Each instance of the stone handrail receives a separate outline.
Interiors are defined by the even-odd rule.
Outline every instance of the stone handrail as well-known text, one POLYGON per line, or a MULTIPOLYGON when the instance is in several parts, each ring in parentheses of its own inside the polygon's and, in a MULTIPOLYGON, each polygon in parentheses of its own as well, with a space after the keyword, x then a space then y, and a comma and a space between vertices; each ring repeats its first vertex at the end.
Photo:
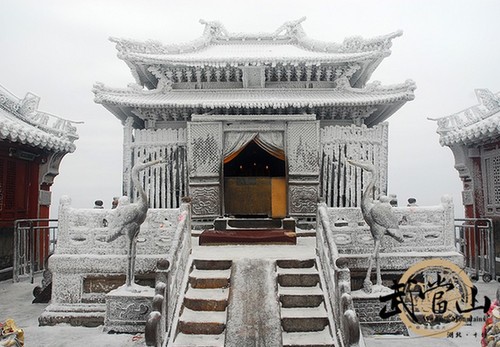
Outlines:
MULTIPOLYGON (((404 238, 404 242, 400 243, 389 237, 383 239, 380 250, 381 254, 388 253, 409 254, 413 252, 425 253, 446 252, 455 252, 454 221, 454 211, 452 199, 444 195, 441 200, 441 204, 435 206, 395 207, 393 211, 398 221, 399 228, 404 238)), ((373 250, 373 239, 368 226, 364 220, 360 208, 354 207, 352 208, 329 208, 324 212, 332 231, 331 236, 337 246, 339 253, 344 256, 350 255, 371 254, 373 250)))
POLYGON ((146 342, 147 346, 153 346, 160 347, 168 340, 180 291, 185 272, 187 268, 189 256, 191 252, 191 215, 190 204, 182 204, 180 210, 179 221, 168 256, 164 259, 160 260, 157 265, 156 288, 156 293, 153 303, 153 310, 150 314, 146 323, 145 334, 146 342))
POLYGON ((332 310, 337 329, 336 333, 339 339, 343 339, 343 345, 348 346, 359 346, 364 345, 361 339, 359 320, 355 311, 351 295, 350 294, 351 289, 350 270, 347 268, 345 259, 340 257, 337 246, 333 238, 327 211, 327 207, 325 203, 318 204, 317 214, 316 251, 320 261, 322 274, 326 284, 326 289, 329 294, 329 305, 332 310))

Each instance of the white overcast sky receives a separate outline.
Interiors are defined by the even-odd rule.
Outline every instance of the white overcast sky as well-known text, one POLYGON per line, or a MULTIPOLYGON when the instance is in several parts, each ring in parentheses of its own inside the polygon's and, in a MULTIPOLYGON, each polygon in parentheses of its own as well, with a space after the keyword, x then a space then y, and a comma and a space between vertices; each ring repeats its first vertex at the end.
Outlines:
POLYGON ((454 198, 457 215, 461 214, 461 186, 450 149, 439 145, 435 123, 427 120, 452 114, 477 103, 474 88, 487 88, 495 92, 500 91, 500 1, 419 0, 411 1, 318 1, 314 0, 178 1, 87 0, 83 1, 1 0, 0 5, 0 84, 22 99, 29 90, 42 98, 38 109, 72 120, 85 121, 78 128, 77 150, 64 158, 53 188, 53 218, 61 195, 70 195, 74 207, 83 208, 92 207, 94 199, 102 199, 109 208, 113 196, 121 195, 122 167, 122 125, 114 116, 93 101, 92 86, 98 81, 114 87, 123 87, 135 81, 125 63, 117 58, 114 45, 107 40, 111 36, 144 40, 153 39, 168 43, 193 40, 202 34, 203 28, 198 19, 220 20, 230 32, 272 32, 284 22, 306 16, 303 26, 308 36, 320 40, 342 42, 345 37, 360 35, 369 38, 402 29, 405 34, 393 41, 392 55, 385 59, 373 75, 371 81, 378 80, 385 84, 400 83, 412 78, 417 84, 416 99, 408 103, 389 119, 389 193, 397 194, 401 205, 410 197, 416 197, 420 205, 438 205, 441 195, 450 194, 454 198))

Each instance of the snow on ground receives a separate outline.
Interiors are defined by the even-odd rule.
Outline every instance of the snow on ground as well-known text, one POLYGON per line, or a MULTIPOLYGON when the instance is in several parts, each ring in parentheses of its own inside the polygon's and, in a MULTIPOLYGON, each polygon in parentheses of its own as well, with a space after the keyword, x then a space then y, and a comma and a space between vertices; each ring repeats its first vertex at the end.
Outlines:
MULTIPOLYGON (((102 327, 93 328, 75 327, 67 325, 60 325, 52 327, 38 327, 38 318, 47 304, 30 304, 33 298, 32 293, 34 286, 40 283, 41 278, 37 278, 34 285, 26 281, 14 284, 11 280, 0 282, 0 322, 4 322, 8 318, 14 319, 18 326, 25 330, 25 346, 30 347, 86 347, 90 346, 101 347, 127 347, 140 346, 144 344, 144 335, 116 334, 107 334, 102 332, 102 327)), ((197 239, 193 239, 193 256, 198 258, 229 259, 257 258, 266 259, 281 259, 298 257, 303 258, 310 258, 315 256, 315 237, 301 237, 296 246, 282 245, 260 246, 256 245, 212 246, 197 246, 197 239)), ((463 326, 453 337, 443 338, 422 337, 414 336, 407 337, 401 336, 364 336, 367 347, 413 347, 432 346, 437 347, 478 346, 480 341, 482 311, 474 311, 473 316, 479 319, 469 326, 463 326)), ((494 300, 498 282, 485 283, 480 281, 475 283, 479 290, 477 297, 479 306, 483 304, 485 295, 494 300)))
POLYGON ((4 322, 7 318, 13 318, 18 327, 24 329, 25 343, 25 347, 87 347, 91 346, 100 347, 113 347, 122 346, 126 347, 139 346, 144 341, 144 337, 140 335, 135 337, 129 334, 107 334, 102 331, 102 326, 94 328, 74 327, 65 324, 54 326, 50 326, 38 327, 38 318, 48 304, 32 304, 33 297, 32 292, 33 288, 41 282, 41 278, 35 278, 35 285, 25 281, 14 283, 10 280, 0 282, 0 322, 4 322))

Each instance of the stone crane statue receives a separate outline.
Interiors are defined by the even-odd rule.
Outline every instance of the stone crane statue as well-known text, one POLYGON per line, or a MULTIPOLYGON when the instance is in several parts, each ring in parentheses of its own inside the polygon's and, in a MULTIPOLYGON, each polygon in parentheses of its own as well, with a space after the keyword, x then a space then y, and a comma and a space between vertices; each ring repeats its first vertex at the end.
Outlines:
POLYGON ((119 199, 118 205, 113 211, 113 218, 110 224, 110 228, 113 233, 106 239, 107 243, 112 241, 123 235, 127 236, 129 244, 128 245, 126 283, 126 289, 130 291, 136 291, 133 289, 135 274, 135 267, 137 239, 140 229, 141 224, 145 221, 148 209, 148 201, 146 193, 139 180, 139 175, 140 171, 157 164, 165 162, 164 160, 158 160, 149 162, 135 164, 132 169, 132 179, 135 187, 138 189, 139 195, 137 202, 130 203, 128 197, 124 196, 119 199))
POLYGON ((379 252, 381 240, 386 234, 401 242, 405 241, 399 229, 398 221, 392 209, 387 196, 381 196, 379 201, 374 201, 370 196, 375 185, 376 170, 374 165, 368 162, 355 161, 351 160, 347 160, 349 164, 359 167, 364 170, 371 172, 372 176, 370 181, 362 194, 361 207, 362 214, 365 221, 368 225, 372 236, 374 240, 374 251, 370 258, 367 273, 363 285, 363 290, 368 293, 372 293, 372 283, 370 278, 374 260, 376 265, 376 284, 381 289, 382 285, 380 266, 379 252))

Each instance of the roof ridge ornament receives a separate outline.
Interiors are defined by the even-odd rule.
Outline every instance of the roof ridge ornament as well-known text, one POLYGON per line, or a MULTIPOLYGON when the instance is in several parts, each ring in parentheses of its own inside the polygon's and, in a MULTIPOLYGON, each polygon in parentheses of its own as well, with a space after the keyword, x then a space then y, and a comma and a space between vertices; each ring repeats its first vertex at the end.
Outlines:
POLYGON ((214 38, 229 37, 230 35, 226 28, 224 26, 220 21, 206 21, 200 18, 199 22, 204 25, 205 25, 205 30, 204 28, 203 36, 209 37, 210 38, 214 38))
POLYGON ((496 95, 488 89, 475 89, 475 93, 478 100, 480 104, 478 106, 482 109, 488 113, 494 111, 498 111, 500 108, 500 97, 496 95))
POLYGON ((447 145, 455 140, 448 137, 444 138, 450 131, 459 132, 461 131, 466 127, 472 126, 476 124, 481 124, 482 121, 496 114, 500 111, 500 94, 496 94, 487 89, 475 89, 475 93, 479 104, 467 108, 463 110, 444 117, 436 118, 426 118, 429 120, 437 122, 438 128, 436 132, 440 135, 440 143, 443 145, 447 145))
POLYGON ((397 30, 397 31, 384 35, 366 39, 361 36, 354 36, 345 38, 342 45, 338 51, 346 53, 351 52, 358 52, 362 51, 371 50, 386 51, 390 49, 392 45, 392 40, 403 35, 403 30, 397 30))
POLYGON ((285 30, 285 32, 284 36, 293 39, 293 38, 298 39, 303 37, 306 36, 301 24, 303 22, 306 20, 306 16, 304 16, 296 20, 288 21, 281 25, 272 35, 273 38, 278 38, 285 30))

